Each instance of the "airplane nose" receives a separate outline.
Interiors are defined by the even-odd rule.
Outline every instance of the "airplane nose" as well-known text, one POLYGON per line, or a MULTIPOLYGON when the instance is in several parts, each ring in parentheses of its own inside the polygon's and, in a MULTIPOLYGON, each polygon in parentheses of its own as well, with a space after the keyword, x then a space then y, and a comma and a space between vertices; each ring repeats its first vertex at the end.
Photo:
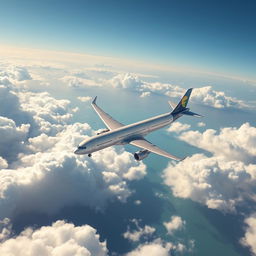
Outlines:
POLYGON ((73 152, 76 154, 79 154, 79 149, 77 149, 73 152))

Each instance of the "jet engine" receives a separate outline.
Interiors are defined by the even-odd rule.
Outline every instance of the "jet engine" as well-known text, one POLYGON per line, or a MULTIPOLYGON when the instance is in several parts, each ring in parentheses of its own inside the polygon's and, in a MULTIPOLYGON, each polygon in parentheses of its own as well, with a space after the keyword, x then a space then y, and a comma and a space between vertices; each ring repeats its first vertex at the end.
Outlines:
POLYGON ((141 150, 138 152, 134 153, 134 156, 135 160, 140 161, 146 158, 150 153, 150 151, 146 150, 141 150))
POLYGON ((104 129, 99 131, 98 130, 97 135, 101 135, 99 134, 105 133, 111 131, 108 129, 104 129))

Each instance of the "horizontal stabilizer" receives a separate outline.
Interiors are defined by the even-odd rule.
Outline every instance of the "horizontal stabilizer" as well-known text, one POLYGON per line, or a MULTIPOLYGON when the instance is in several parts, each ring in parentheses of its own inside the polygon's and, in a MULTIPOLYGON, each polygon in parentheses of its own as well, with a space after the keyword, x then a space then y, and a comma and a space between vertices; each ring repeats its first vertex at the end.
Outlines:
POLYGON ((189 111, 185 111, 181 113, 184 115, 187 115, 197 117, 204 117, 202 115, 189 111))

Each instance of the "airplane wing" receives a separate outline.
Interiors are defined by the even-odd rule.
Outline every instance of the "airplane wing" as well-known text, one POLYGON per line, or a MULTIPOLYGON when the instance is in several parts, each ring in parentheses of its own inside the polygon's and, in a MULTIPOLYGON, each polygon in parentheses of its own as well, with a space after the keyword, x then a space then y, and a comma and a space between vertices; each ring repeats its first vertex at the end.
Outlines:
POLYGON ((98 107, 96 103, 97 95, 92 102, 92 106, 96 112, 102 120, 107 127, 111 130, 113 130, 121 127, 124 126, 123 124, 113 119, 110 115, 105 112, 99 107, 98 107))
POLYGON ((180 161, 184 159, 175 156, 161 149, 155 145, 143 138, 141 139, 139 139, 131 141, 130 144, 138 147, 149 151, 154 153, 165 157, 171 159, 178 160, 180 161))

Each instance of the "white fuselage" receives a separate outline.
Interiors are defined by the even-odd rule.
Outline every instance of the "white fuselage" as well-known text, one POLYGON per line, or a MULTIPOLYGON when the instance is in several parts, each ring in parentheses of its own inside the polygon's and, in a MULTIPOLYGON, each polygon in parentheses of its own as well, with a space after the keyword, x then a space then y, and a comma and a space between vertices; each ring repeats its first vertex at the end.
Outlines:
POLYGON ((78 148, 75 152, 77 154, 89 154, 114 145, 127 144, 134 139, 138 139, 146 135, 151 132, 159 129, 170 124, 179 117, 182 115, 175 116, 175 119, 171 113, 166 113, 161 115, 150 118, 136 123, 124 126, 119 128, 90 138, 81 142, 78 148))

